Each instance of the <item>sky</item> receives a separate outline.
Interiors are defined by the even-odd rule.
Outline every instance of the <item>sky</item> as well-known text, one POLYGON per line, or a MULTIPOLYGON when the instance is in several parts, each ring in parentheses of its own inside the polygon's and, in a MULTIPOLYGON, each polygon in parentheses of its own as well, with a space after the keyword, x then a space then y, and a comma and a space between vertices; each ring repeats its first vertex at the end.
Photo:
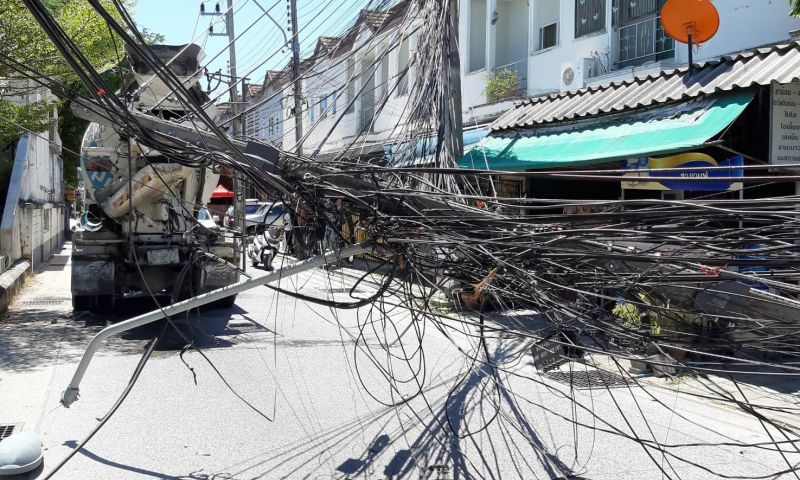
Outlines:
MULTIPOLYGON (((251 83, 262 83, 266 69, 282 69, 290 61, 290 49, 285 47, 284 34, 288 25, 287 0, 234 0, 234 30, 239 37, 236 43, 238 76, 246 75, 251 83), (266 10, 282 29, 265 16, 260 7, 266 10)), ((200 0, 138 0, 133 16, 139 25, 164 36, 166 44, 184 44, 193 40, 205 49, 209 72, 221 69, 223 73, 228 73, 227 36, 208 37, 208 26, 214 21, 213 29, 215 33, 225 33, 224 19, 220 16, 200 16, 200 0)), ((353 23, 361 8, 372 8, 380 2, 376 0, 297 0, 302 56, 311 54, 319 36, 339 36, 353 23)), ((205 13, 213 12, 217 2, 205 0, 205 13)), ((226 0, 220 0, 220 9, 224 12, 227 5, 226 0)), ((207 86, 203 80, 203 89, 207 86)))

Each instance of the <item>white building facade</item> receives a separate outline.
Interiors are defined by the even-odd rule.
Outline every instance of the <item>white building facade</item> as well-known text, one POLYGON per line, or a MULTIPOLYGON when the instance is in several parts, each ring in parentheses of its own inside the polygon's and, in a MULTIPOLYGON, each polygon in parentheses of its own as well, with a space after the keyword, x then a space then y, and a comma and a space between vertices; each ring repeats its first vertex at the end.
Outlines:
MULTIPOLYGON (((463 120, 465 129, 487 124, 512 107, 514 100, 615 82, 670 69, 688 62, 688 48, 666 36, 658 19, 665 0, 460 0, 459 25, 463 120), (513 74, 517 88, 506 89, 499 98, 486 93, 493 77, 501 72, 513 74)), ((405 0, 384 11, 362 11, 352 27, 341 37, 320 37, 312 57, 303 60, 303 145, 305 154, 326 153, 356 148, 363 153, 377 154, 384 144, 389 143, 403 125, 408 93, 416 75, 415 59, 418 28, 424 28, 423 22, 406 17, 410 2, 405 0)), ((800 29, 800 20, 789 15, 788 2, 760 0, 713 0, 720 14, 720 28, 712 40, 695 47, 694 60, 698 62, 746 49, 789 40, 791 31, 800 29)), ((288 67, 280 72, 268 72, 261 92, 249 102, 258 106, 248 117, 246 130, 254 137, 290 149, 295 145, 292 86, 288 67)))
MULTIPOLYGON (((519 84, 519 96, 538 96, 549 93, 575 90, 587 86, 603 84, 658 72, 688 63, 688 47, 673 40, 664 33, 658 16, 666 0, 460 0, 460 38, 462 57, 462 86, 465 122, 491 118, 509 107, 509 103, 487 98, 486 87, 492 75, 505 68, 514 72, 519 84)), ((698 62, 746 49, 790 40, 790 31, 800 29, 800 20, 789 15, 789 2, 757 0, 712 0, 720 15, 720 28, 714 38, 694 48, 694 61, 698 62)))

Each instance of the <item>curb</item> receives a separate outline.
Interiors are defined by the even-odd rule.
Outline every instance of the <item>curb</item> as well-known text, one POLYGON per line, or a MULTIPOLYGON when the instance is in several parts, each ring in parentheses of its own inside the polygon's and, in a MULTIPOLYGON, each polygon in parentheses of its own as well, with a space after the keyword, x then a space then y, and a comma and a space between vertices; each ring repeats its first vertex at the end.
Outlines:
POLYGON ((31 272, 31 265, 30 261, 24 259, 17 262, 0 275, 0 312, 6 311, 11 303, 14 297, 19 291, 23 285, 27 277, 31 272))

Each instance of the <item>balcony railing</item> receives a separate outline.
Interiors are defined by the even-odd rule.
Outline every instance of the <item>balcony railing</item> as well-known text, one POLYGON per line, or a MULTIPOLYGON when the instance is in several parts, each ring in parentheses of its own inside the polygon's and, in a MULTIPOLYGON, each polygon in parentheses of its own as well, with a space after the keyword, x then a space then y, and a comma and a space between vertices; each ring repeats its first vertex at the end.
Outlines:
POLYGON ((496 67, 492 70, 492 74, 489 80, 487 91, 489 95, 489 101, 497 101, 512 98, 524 97, 527 96, 527 59, 509 64, 496 67), (515 84, 509 85, 507 81, 503 79, 503 74, 507 72, 512 72, 516 80, 515 84), (491 83, 494 81, 499 88, 492 88, 491 83))
POLYGON ((617 67, 623 67, 640 65, 648 61, 662 60, 674 57, 675 44, 673 39, 666 34, 661 24, 659 17, 655 17, 620 27, 618 31, 617 67))

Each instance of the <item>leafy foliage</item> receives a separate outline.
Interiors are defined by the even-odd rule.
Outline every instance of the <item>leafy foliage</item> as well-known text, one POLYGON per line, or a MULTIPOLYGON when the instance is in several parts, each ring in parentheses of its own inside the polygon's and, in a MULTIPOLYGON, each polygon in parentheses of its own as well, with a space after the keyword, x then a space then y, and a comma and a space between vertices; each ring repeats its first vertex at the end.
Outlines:
POLYGON ((0 98, 0 148, 20 137, 28 130, 39 132, 46 130, 50 125, 49 115, 53 108, 52 103, 45 101, 39 101, 28 104, 23 104, 19 105, 7 100, 0 98), (7 119, 14 120, 11 122, 2 120, 7 119))
MULTIPOLYGON (((0 0, 0 54, 10 57, 37 72, 42 76, 67 85, 76 92, 84 90, 77 77, 25 6, 21 0, 0 0)), ((58 107, 59 115, 58 128, 65 148, 63 152, 66 184, 72 187, 76 185, 75 171, 80 158, 73 151, 78 152, 86 123, 72 115, 67 104, 56 105, 39 102, 24 106, 24 98, 36 87, 26 84, 23 88, 5 88, 0 92, 0 142, 7 143, 18 137, 26 129, 38 132, 48 129, 51 109, 58 107)), ((85 0, 45 0, 45 4, 63 30, 76 44, 95 69, 101 72, 114 88, 120 85, 118 70, 112 67, 120 64, 123 55, 121 39, 112 33, 105 22, 85 0)), ((19 74, 0 61, 0 78, 18 78, 19 74)), ((163 36, 145 31, 145 38, 151 41, 163 40, 163 36)), ((117 16, 116 10, 109 0, 101 0, 112 15, 117 16)), ((133 6, 133 0, 126 0, 125 4, 128 9, 133 6)))
POLYGON ((800 17, 800 0, 790 0, 791 12, 792 16, 800 17))
POLYGON ((489 76, 485 90, 488 97, 489 101, 497 101, 512 97, 516 95, 519 89, 519 81, 515 72, 508 68, 504 68, 489 76))
POLYGON ((612 314, 619 319, 626 328, 631 328, 635 329, 641 327, 641 320, 638 308, 633 303, 621 302, 615 305, 612 310, 612 314))
MULTIPOLYGON (((21 0, 3 0, 0 4, 0 52, 38 71, 44 76, 63 81, 75 80, 76 76, 63 60, 55 47, 24 5, 21 0)), ((77 43, 81 51, 96 69, 103 70, 117 63, 119 57, 121 44, 120 40, 111 34, 107 25, 87 2, 80 0, 48 0, 47 6, 67 36, 77 43)), ((16 74, 7 67, 0 64, 0 77, 10 77, 16 74)), ((106 5, 112 14, 116 11, 109 0, 106 5)))

